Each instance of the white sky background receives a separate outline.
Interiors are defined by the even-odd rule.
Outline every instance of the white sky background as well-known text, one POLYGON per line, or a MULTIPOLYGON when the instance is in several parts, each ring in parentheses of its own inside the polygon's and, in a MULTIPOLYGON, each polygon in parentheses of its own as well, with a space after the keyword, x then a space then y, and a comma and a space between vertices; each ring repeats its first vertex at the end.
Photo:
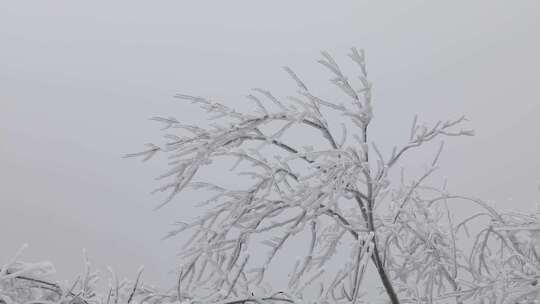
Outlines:
MULTIPOLYGON (((452 191, 492 200, 504 210, 532 210, 539 200, 540 92, 540 2, 535 1, 164 1, 0 1, 0 261, 5 261, 24 243, 31 244, 24 256, 27 260, 51 260, 63 279, 70 279, 82 268, 81 253, 84 247, 98 268, 111 265, 123 276, 134 276, 138 265, 146 264, 145 281, 168 284, 172 278, 166 274, 175 264, 176 241, 160 241, 173 221, 198 214, 187 206, 193 196, 184 196, 159 212, 150 211, 162 198, 148 194, 158 184, 152 179, 166 167, 164 162, 141 163, 120 158, 124 153, 140 151, 144 143, 159 140, 158 126, 146 119, 156 115, 173 116, 191 123, 203 120, 202 113, 171 98, 177 92, 211 97, 241 107, 250 88, 264 87, 283 97, 294 93, 294 85, 280 67, 290 64, 305 80, 327 94, 341 94, 324 82, 330 75, 318 64, 319 50, 329 50, 347 70, 349 47, 366 48, 370 77, 374 84, 375 119, 371 135, 384 147, 405 142, 414 113, 427 122, 467 115, 478 135, 472 138, 456 138, 448 141, 440 164, 452 191)), ((405 163, 423 160, 411 157, 405 163)))

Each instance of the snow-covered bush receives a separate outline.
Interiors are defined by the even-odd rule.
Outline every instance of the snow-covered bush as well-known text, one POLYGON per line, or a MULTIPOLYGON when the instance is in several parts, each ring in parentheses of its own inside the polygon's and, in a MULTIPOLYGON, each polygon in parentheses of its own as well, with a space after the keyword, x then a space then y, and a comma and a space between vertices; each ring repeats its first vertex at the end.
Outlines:
POLYGON ((256 89, 247 98, 258 107, 254 112, 244 112, 205 98, 180 94, 175 97, 198 105, 211 115, 212 124, 187 125, 172 117, 153 117, 164 126, 166 143, 149 145, 145 151, 128 155, 148 160, 161 154, 167 157, 170 168, 158 178, 165 182, 157 191, 168 192, 168 197, 159 207, 171 202, 185 189, 200 190, 205 211, 194 220, 179 223, 177 228, 169 233, 170 237, 182 233, 191 236, 185 244, 175 290, 161 293, 134 282, 113 283, 109 290, 99 294, 91 287, 96 276, 87 272, 69 288, 39 280, 42 274, 19 272, 33 265, 8 263, 0 273, 0 301, 21 303, 27 301, 81 301, 87 303, 135 302, 238 303, 359 303, 369 301, 362 288, 367 276, 378 277, 384 295, 392 303, 530 303, 539 298, 540 259, 538 255, 540 215, 501 214, 484 201, 450 193, 443 187, 435 187, 428 180, 437 168, 442 144, 421 175, 410 179, 394 172, 403 155, 432 142, 451 136, 473 135, 472 131, 460 128, 466 118, 437 122, 429 126, 414 121, 404 145, 393 147, 386 156, 370 136, 369 127, 373 118, 372 97, 363 51, 352 49, 349 56, 359 72, 357 78, 348 78, 332 57, 323 51, 320 62, 332 75, 331 81, 343 94, 331 100, 320 97, 289 68, 284 69, 297 85, 297 95, 284 100, 263 89, 256 89), (197 178, 203 168, 219 161, 232 162, 232 171, 241 175, 234 188, 197 178), (454 200, 465 201, 482 211, 456 222, 448 202, 454 200), (289 134, 307 132, 312 144, 307 146, 289 134), (472 221, 482 221, 482 228, 469 231, 466 226, 472 221), (297 255, 298 247, 302 247, 299 257, 290 264, 287 256, 297 255), (276 276, 285 286, 275 286, 276 276))
POLYGON ((51 277, 55 272, 55 268, 48 262, 28 263, 17 261, 26 245, 17 252, 14 258, 0 268, 0 304, 23 303, 55 303, 86 304, 139 303, 178 303, 178 293, 173 291, 164 292, 143 283, 141 279, 143 268, 139 268, 136 277, 133 281, 127 280, 119 280, 112 269, 108 269, 108 275, 102 275, 97 271, 91 270, 91 264, 84 253, 83 271, 75 281, 63 283, 54 282, 51 277), (103 290, 97 286, 100 279, 109 281, 108 288, 103 290))

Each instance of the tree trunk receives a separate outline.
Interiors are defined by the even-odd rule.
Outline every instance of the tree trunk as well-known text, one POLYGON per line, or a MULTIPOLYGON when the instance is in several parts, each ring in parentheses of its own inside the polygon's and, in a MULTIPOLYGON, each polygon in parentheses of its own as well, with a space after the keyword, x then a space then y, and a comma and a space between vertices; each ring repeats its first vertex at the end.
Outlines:
POLYGON ((374 247, 372 257, 373 262, 376 268, 383 285, 390 300, 392 304, 400 304, 399 299, 387 274, 384 268, 384 266, 380 258, 376 237, 375 235, 373 239, 374 247))

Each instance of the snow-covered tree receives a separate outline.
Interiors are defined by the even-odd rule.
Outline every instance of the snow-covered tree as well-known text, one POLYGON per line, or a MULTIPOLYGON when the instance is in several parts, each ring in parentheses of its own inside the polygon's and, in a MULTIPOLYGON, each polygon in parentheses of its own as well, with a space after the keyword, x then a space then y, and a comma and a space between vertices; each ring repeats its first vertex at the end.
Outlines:
POLYGON ((161 206, 170 202, 185 189, 192 188, 216 194, 202 203, 211 206, 203 215, 171 232, 171 236, 189 229, 195 230, 182 255, 184 262, 180 268, 179 286, 187 296, 205 302, 239 303, 253 301, 300 302, 311 294, 318 303, 358 303, 368 263, 373 265, 391 303, 411 301, 430 302, 447 296, 461 302, 476 295, 492 299, 511 296, 515 287, 525 297, 536 294, 535 281, 539 265, 534 246, 517 238, 516 218, 501 215, 484 202, 450 194, 446 190, 428 186, 425 181, 436 168, 443 143, 423 175, 410 181, 389 178, 403 155, 429 142, 450 136, 473 135, 472 131, 459 128, 466 118, 437 122, 430 126, 421 124, 415 118, 405 145, 394 147, 390 155, 382 155, 368 129, 373 116, 371 83, 368 78, 364 52, 353 48, 349 56, 358 71, 358 77, 349 78, 326 51, 318 62, 331 73, 331 82, 344 94, 331 100, 319 97, 291 68, 284 68, 297 85, 297 94, 284 100, 263 89, 256 89, 247 98, 258 107, 255 112, 243 112, 202 97, 179 94, 177 98, 197 104, 209 113, 214 122, 209 126, 184 124, 174 118, 153 118, 164 125, 168 142, 163 145, 150 145, 148 150, 129 156, 142 156, 146 160, 159 153, 168 155, 170 169, 159 177, 166 181, 159 191, 168 191, 169 196, 161 206), (199 170, 222 158, 235 161, 232 169, 252 180, 232 188, 197 179, 199 170), (467 255, 456 246, 456 233, 477 216, 490 216, 491 223, 477 235, 471 252, 467 255), (481 206, 485 211, 455 226, 447 208, 447 200, 466 199, 481 206), (305 252, 285 274, 286 263, 274 260, 298 234, 307 240, 305 252), (286 135, 296 128, 313 129, 321 140, 312 137, 312 146, 301 146, 286 135), (286 289, 274 290, 265 284, 267 272, 276 267, 288 282, 286 289), (260 251, 251 239, 261 239, 268 249, 262 260, 254 256, 260 251), (341 249, 349 252, 336 263, 331 261, 341 249), (264 286, 259 293, 253 294, 257 286, 264 286))
POLYGON ((62 288, 40 280, 39 274, 25 273, 23 264, 7 263, 0 272, 0 302, 22 302, 23 285, 39 286, 47 291, 46 297, 24 294, 25 300, 56 301, 77 299, 86 303, 150 302, 213 303, 227 304, 258 303, 367 303, 364 287, 367 280, 379 279, 385 299, 392 303, 531 303, 539 298, 540 259, 538 255, 540 215, 502 214, 482 200, 449 193, 445 186, 435 187, 428 179, 436 171, 444 137, 473 135, 472 131, 460 128, 466 119, 462 117, 429 125, 413 120, 409 135, 401 146, 390 147, 386 156, 370 136, 369 127, 373 118, 372 95, 363 51, 352 49, 349 56, 358 71, 358 77, 349 79, 328 52, 318 62, 331 73, 331 82, 342 94, 331 100, 318 96, 290 67, 284 69, 297 85, 296 95, 282 100, 264 89, 255 89, 248 97, 257 110, 244 112, 202 97, 179 94, 177 98, 196 104, 210 114, 211 124, 188 125, 172 117, 155 117, 164 127, 166 143, 149 145, 145 151, 128 155, 148 160, 162 153, 168 159, 169 169, 158 178, 164 182, 156 191, 167 192, 167 198, 158 208, 172 202, 185 191, 198 190, 205 210, 194 220, 180 223, 168 236, 188 235, 178 270, 178 281, 174 290, 160 292, 138 283, 140 274, 134 282, 113 280, 108 291, 99 295, 90 287, 89 271, 70 287, 62 288), (412 179, 406 178, 397 165, 406 154, 429 142, 440 142, 439 148, 432 159, 426 160, 425 172, 412 179), (239 175, 231 187, 200 177, 203 168, 220 162, 231 163, 231 171, 239 175), (452 200, 460 200, 476 206, 480 211, 457 222, 449 205, 452 200), (468 223, 483 219, 482 228, 469 232, 468 223), (460 238, 470 235, 468 243, 460 238))

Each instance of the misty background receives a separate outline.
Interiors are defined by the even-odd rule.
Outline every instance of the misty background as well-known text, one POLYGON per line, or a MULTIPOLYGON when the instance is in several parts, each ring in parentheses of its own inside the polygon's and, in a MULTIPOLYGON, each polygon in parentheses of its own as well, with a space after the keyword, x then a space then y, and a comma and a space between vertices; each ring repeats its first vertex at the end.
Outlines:
MULTIPOLYGON (((141 162, 120 158, 126 153, 141 151, 147 142, 160 142, 159 125, 147 120, 154 115, 174 116, 181 121, 194 122, 205 120, 204 113, 171 97, 176 93, 206 96, 241 109, 251 88, 264 87, 281 97, 294 94, 295 86, 280 67, 289 64, 308 83, 329 94, 339 94, 327 81, 329 75, 317 62, 320 50, 328 50, 347 71, 351 65, 346 55, 352 45, 366 50, 369 74, 374 86, 375 119, 372 126, 372 138, 386 148, 406 142, 413 114, 429 122, 466 115, 477 136, 448 140, 440 165, 451 191, 490 200, 502 210, 533 211, 540 200, 540 161, 538 153, 540 145, 540 59, 540 2, 533 1, 168 1, 0 1, 0 262, 7 261, 24 242, 31 245, 22 258, 28 261, 49 260, 57 267, 59 279, 73 279, 82 268, 83 247, 97 269, 110 265, 123 277, 133 277, 139 265, 145 264, 145 282, 170 285, 179 245, 177 240, 160 241, 176 220, 189 218, 199 214, 191 206, 194 196, 181 196, 162 210, 151 211, 163 198, 148 194, 159 184, 153 179, 167 167, 165 161, 141 162)), ((437 149, 405 159, 405 163, 421 163, 437 149)), ((468 212, 466 204, 459 210, 468 212)))

